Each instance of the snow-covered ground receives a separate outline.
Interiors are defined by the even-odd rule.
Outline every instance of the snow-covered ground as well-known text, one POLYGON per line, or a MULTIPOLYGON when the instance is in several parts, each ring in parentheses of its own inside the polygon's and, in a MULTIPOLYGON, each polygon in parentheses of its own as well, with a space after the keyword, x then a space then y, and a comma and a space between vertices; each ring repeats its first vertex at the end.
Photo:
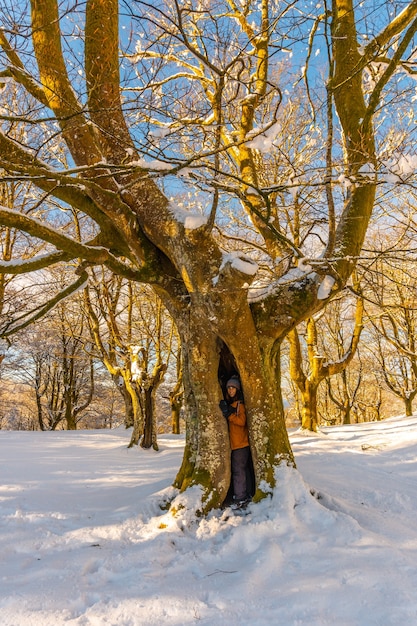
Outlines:
MULTIPOLYGON (((249 515, 240 518, 224 511, 211 514, 208 519, 194 520, 186 507, 175 517, 159 508, 162 497, 171 491, 170 486, 182 458, 182 437, 160 436, 160 453, 126 448, 130 435, 125 430, 68 432, 0 432, 0 626, 105 626, 189 625, 368 626, 412 626, 417 624, 417 418, 400 417, 377 423, 323 429, 323 434, 313 438, 294 431, 291 438, 299 470, 280 469, 274 497, 249 508, 249 515)), ((190 492, 189 503, 198 495, 190 492)))

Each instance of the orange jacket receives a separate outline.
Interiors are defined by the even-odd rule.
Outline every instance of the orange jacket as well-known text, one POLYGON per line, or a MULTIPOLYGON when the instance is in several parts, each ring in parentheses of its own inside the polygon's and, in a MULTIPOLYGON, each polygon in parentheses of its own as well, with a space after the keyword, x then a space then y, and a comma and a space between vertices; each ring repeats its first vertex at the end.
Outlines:
POLYGON ((237 412, 230 415, 228 419, 229 425, 229 429, 230 445, 232 450, 243 448, 249 446, 248 428, 247 427, 245 407, 241 401, 236 401, 231 404, 231 406, 236 408, 237 412))

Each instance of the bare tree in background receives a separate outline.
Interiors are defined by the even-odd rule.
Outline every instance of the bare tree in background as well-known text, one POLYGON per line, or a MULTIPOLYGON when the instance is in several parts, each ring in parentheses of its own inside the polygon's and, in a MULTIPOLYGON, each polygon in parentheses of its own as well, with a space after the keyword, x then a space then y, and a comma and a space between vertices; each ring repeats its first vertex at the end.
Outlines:
POLYGON ((93 270, 90 285, 84 289, 84 300, 92 339, 96 348, 96 353, 107 369, 124 399, 126 414, 125 423, 127 427, 133 426, 130 446, 139 444, 145 448, 157 448, 157 433, 155 403, 155 396, 167 370, 171 349, 171 339, 173 322, 157 296, 148 289, 117 276, 93 270))
MULTIPOLYGON (((344 372, 351 362, 357 350, 363 326, 363 300, 360 296, 357 301, 354 316, 354 323, 348 326, 346 333, 346 313, 337 308, 337 302, 330 305, 333 315, 333 320, 337 318, 333 335, 326 326, 321 325, 319 331, 317 321, 312 317, 307 320, 304 340, 306 345, 306 367, 303 367, 303 353, 300 340, 299 331, 295 329, 289 332, 288 339, 290 346, 290 370, 291 376, 301 395, 301 428, 315 432, 319 429, 320 421, 317 408, 317 394, 320 383, 328 379, 344 372), (320 341, 318 336, 320 332, 333 338, 333 357, 330 350, 323 347, 331 341, 320 341), (350 333, 350 340, 346 342, 345 336, 350 333)), ((346 394, 345 399, 346 405, 345 416, 350 408, 349 396, 345 387, 346 394)), ((344 422, 349 423, 345 418, 344 422)))

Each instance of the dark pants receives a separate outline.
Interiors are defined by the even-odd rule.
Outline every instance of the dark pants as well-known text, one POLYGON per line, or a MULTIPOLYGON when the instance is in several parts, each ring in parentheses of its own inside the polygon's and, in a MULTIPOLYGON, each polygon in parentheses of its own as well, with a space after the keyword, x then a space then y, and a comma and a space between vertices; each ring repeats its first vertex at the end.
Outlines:
POLYGON ((233 487, 235 500, 245 500, 248 496, 247 489, 246 470, 249 459, 250 450, 249 446, 231 451, 231 463, 233 487))

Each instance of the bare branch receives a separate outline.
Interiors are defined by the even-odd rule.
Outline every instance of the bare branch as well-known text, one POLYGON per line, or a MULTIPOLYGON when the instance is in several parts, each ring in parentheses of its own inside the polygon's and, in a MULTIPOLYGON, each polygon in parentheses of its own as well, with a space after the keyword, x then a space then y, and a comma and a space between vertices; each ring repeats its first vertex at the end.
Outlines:
POLYGON ((71 296, 78 290, 84 286, 88 280, 88 276, 87 272, 83 272, 77 280, 46 303, 35 308, 21 316, 6 324, 3 329, 0 329, 0 337, 5 338, 10 337, 46 315, 50 311, 59 303, 71 296))

